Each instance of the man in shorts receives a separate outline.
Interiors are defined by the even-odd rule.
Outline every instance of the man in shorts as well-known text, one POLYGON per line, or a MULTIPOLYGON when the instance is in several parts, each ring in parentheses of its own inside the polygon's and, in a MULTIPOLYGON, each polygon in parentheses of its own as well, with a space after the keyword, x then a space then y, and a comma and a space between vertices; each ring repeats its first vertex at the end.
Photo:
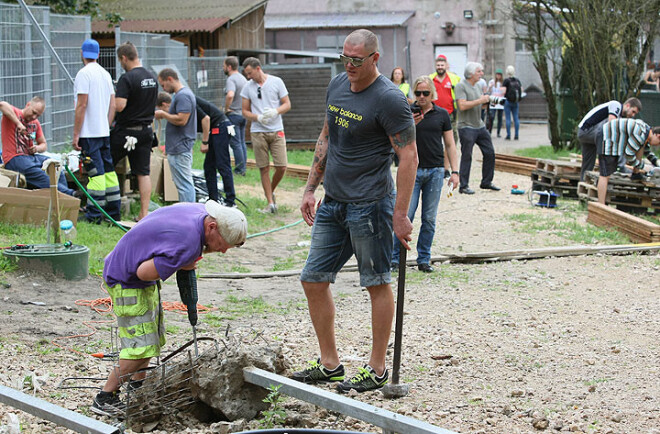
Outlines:
POLYGON ((578 125, 577 138, 581 145, 582 162, 581 165, 580 180, 584 182, 584 176, 587 171, 593 170, 596 159, 601 150, 599 148, 603 140, 602 134, 603 130, 603 125, 609 121, 619 118, 633 118, 642 110, 642 105, 639 99, 635 98, 630 98, 624 102, 623 107, 619 101, 613 100, 599 105, 593 108, 586 114, 578 125))
POLYGON ((343 381, 336 386, 340 392, 373 390, 381 387, 389 380, 385 361, 394 313, 394 301, 391 286, 390 266, 394 233, 407 250, 411 239, 412 225, 407 214, 416 175, 417 157, 414 122, 406 97, 389 79, 378 72, 377 63, 380 56, 377 36, 369 30, 361 29, 353 32, 346 38, 341 56, 346 72, 333 78, 327 89, 325 122, 316 146, 315 155, 302 200, 301 211, 306 224, 313 225, 310 252, 300 278, 307 298, 310 315, 320 347, 320 357, 303 370, 292 375, 293 379, 308 383, 343 381), (330 287, 336 275, 355 253, 360 273, 360 284, 368 289, 371 301, 371 320, 372 342, 370 359, 353 377, 345 381, 345 372, 337 351, 334 329, 335 308, 330 287), (399 158, 395 193, 391 174, 392 148, 399 158), (318 210, 314 192, 323 180, 326 195, 318 210))
POLYGON ((260 61, 256 58, 250 57, 243 62, 244 72, 249 80, 241 90, 243 118, 252 121, 250 132, 257 167, 260 169, 261 182, 268 205, 262 212, 269 213, 277 213, 277 208, 274 195, 274 191, 286 172, 287 166, 286 143, 282 120, 282 115, 291 109, 291 105, 286 87, 280 78, 263 72, 260 61), (275 169, 272 179, 270 179, 269 152, 272 156, 275 169))
POLYGON ((629 164, 633 166, 635 173, 642 173, 644 166, 644 152, 647 147, 660 145, 660 127, 652 128, 642 120, 619 118, 608 121, 602 128, 602 150, 599 156, 599 175, 597 187, 598 191, 598 201, 602 204, 606 204, 607 190, 609 176, 616 171, 619 158, 623 155, 629 164))
POLYGON ((247 220, 240 210, 223 206, 214 201, 208 201, 205 205, 185 203, 160 208, 147 216, 121 238, 113 250, 105 259, 103 277, 107 291, 112 299, 113 310, 116 316, 121 347, 118 367, 114 367, 101 391, 94 398, 91 410, 98 414, 110 416, 121 416, 126 406, 119 398, 120 387, 125 383, 132 388, 140 387, 146 375, 144 371, 152 357, 158 357, 166 341, 162 306, 159 291, 159 280, 166 280, 179 270, 194 270, 203 253, 220 252, 225 253, 228 249, 241 246, 245 242, 247 234, 247 220))
POLYGON ((135 45, 127 41, 117 49, 117 57, 121 66, 126 72, 118 79, 115 98, 116 124, 110 133, 111 153, 115 167, 124 157, 128 156, 132 173, 136 175, 140 196, 140 211, 136 220, 144 218, 148 213, 151 195, 150 160, 153 137, 152 123, 154 116, 154 109, 158 93, 158 83, 156 77, 148 70, 141 65, 135 45))

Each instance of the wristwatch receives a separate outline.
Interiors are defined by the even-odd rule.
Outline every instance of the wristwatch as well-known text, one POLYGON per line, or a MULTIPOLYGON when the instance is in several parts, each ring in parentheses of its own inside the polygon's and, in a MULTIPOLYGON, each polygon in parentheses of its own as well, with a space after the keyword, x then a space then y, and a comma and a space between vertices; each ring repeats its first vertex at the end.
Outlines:
POLYGON ((209 142, 207 141, 203 141, 202 139, 202 144, 207 145, 208 145, 209 142))
POLYGON ((457 174, 458 176, 459 172, 457 171, 451 171, 452 176, 453 174, 457 174))

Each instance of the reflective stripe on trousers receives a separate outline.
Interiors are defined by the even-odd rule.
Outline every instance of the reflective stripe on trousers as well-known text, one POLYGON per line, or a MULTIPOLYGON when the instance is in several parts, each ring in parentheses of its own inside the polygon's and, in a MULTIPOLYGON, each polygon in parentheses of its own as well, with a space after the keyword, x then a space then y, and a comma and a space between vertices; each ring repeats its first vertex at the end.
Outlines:
POLYGON ((165 329, 163 319, 163 314, 159 290, 155 284, 145 288, 124 288, 119 284, 107 288, 113 303, 113 310, 116 314, 121 345, 120 359, 141 359, 153 357, 160 355, 160 349, 165 343, 165 329))

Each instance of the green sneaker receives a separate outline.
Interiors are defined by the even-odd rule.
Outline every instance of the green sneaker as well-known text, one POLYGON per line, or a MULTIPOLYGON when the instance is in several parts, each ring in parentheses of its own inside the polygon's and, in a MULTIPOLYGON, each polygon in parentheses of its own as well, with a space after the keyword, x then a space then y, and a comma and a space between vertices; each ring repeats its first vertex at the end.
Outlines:
POLYGON ((352 388, 358 392, 362 392, 379 389, 387 383, 389 375, 387 368, 384 372, 382 376, 378 377, 372 367, 368 365, 365 365, 359 369, 358 374, 351 378, 337 385, 337 390, 340 392, 349 392, 352 388))
POLYGON ((301 382, 311 384, 315 383, 328 382, 343 381, 345 378, 345 371, 343 365, 339 364, 335 369, 331 370, 328 369, 320 363, 320 357, 315 361, 308 361, 309 367, 303 370, 293 373, 290 378, 301 382))

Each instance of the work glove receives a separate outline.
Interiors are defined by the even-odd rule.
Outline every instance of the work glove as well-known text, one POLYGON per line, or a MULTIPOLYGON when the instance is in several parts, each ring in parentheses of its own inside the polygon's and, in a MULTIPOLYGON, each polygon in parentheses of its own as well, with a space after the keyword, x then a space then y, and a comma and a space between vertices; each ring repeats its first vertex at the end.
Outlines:
POLYGON ((267 108, 263 110, 264 117, 271 119, 275 119, 278 115, 278 113, 276 109, 271 108, 267 108))
POLYGON ((233 125, 228 125, 227 127, 227 131, 229 135, 233 137, 234 136, 236 135, 235 128, 235 126, 233 125))
POLYGON ((124 143, 124 148, 129 152, 133 151, 137 142, 137 138, 136 138, 132 136, 125 136, 126 140, 125 145, 124 143))
POLYGON ((273 120, 273 118, 268 117, 264 114, 258 115, 258 119, 257 117, 258 122, 264 125, 266 125, 272 122, 273 120))

